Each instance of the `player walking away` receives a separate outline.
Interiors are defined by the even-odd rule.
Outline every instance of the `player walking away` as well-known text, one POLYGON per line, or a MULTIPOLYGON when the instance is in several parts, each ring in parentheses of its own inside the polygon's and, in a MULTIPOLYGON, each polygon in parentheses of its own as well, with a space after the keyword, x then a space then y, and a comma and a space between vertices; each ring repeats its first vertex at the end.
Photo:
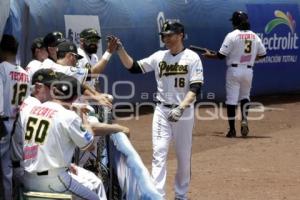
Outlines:
POLYGON ((31 46, 32 56, 32 61, 29 62, 26 68, 26 70, 30 77, 32 77, 33 73, 39 69, 43 61, 48 58, 48 53, 44 43, 42 37, 41 37, 34 39, 34 40, 31 46))
POLYGON ((0 58, 3 62, 0 65, 0 133, 0 178, 0 199, 8 200, 12 199, 12 183, 11 152, 10 147, 11 133, 13 129, 13 125, 17 117, 19 106, 27 95, 29 91, 29 79, 26 71, 15 63, 18 47, 18 43, 13 36, 4 34, 1 41, 0 46, 0 58))
POLYGON ((233 13, 231 20, 234 30, 227 34, 221 47, 217 54, 213 54, 208 51, 202 55, 207 58, 222 59, 226 58, 226 63, 228 67, 226 75, 226 99, 227 111, 229 126, 229 131, 225 137, 236 137, 235 122, 236 110, 239 100, 242 114, 241 129, 241 136, 246 137, 249 131, 247 118, 250 100, 250 93, 253 75, 253 68, 255 60, 261 59, 266 56, 266 50, 260 38, 255 33, 250 30, 250 25, 247 14, 241 11, 237 11, 233 13))
POLYGON ((71 160, 76 146, 83 150, 91 151, 93 148, 94 137, 91 129, 87 122, 82 120, 75 112, 70 110, 71 104, 81 93, 81 87, 79 82, 73 77, 65 75, 60 82, 53 84, 51 87, 52 100, 44 103, 38 106, 33 107, 25 121, 26 125, 24 147, 24 163, 25 169, 24 184, 26 189, 37 191, 64 193, 70 193, 76 198, 93 200, 106 199, 104 188, 102 182, 92 173, 71 164, 71 160))
POLYGON ((133 60, 127 53, 124 48, 119 47, 118 54, 124 66, 132 73, 146 73, 151 71, 155 71, 155 76, 157 83, 157 105, 154 112, 152 128, 153 155, 152 166, 152 178, 157 189, 163 197, 166 197, 164 191, 167 174, 166 167, 166 163, 168 152, 170 142, 174 139, 175 145, 175 149, 178 161, 178 167, 176 173, 174 190, 176 199, 187 199, 188 186, 190 182, 191 166, 192 131, 194 123, 194 103, 196 96, 200 91, 203 80, 203 72, 201 60, 195 52, 185 48, 183 43, 184 37, 184 27, 181 23, 168 21, 163 24, 162 30, 160 33, 162 40, 165 44, 167 50, 159 50, 148 57, 137 61, 133 60))

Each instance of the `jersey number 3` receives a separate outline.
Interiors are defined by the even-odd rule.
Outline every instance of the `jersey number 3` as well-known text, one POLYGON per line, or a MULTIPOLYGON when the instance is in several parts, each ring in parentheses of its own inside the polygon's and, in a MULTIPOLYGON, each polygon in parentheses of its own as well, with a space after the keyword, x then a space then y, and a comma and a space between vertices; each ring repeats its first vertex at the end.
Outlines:
POLYGON ((32 117, 29 117, 26 127, 25 140, 31 140, 34 135, 35 135, 35 137, 34 141, 37 143, 43 143, 46 137, 48 131, 49 125, 50 124, 49 121, 32 117))
POLYGON ((245 40, 245 47, 244 52, 247 53, 251 53, 252 49, 252 41, 250 40, 245 40))

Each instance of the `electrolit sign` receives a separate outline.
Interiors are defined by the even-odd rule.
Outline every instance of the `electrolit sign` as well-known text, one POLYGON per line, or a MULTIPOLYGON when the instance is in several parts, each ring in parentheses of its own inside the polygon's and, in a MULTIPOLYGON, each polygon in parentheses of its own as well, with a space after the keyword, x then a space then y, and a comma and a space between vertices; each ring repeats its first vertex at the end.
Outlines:
POLYGON ((263 59, 258 61, 257 63, 288 63, 293 64, 298 62, 298 58, 300 51, 299 28, 295 25, 297 25, 297 21, 300 22, 299 13, 297 4, 263 4, 255 5, 257 4, 247 5, 247 12, 248 10, 251 26, 253 31, 256 32, 261 39, 267 50, 267 56, 263 59))

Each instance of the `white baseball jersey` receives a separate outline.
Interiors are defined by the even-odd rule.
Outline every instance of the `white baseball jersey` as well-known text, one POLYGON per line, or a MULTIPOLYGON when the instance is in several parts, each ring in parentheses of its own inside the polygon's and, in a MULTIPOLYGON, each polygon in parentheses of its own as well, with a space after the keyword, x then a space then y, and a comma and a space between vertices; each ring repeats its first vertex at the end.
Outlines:
POLYGON ((49 101, 44 103, 39 106, 36 106, 32 108, 26 120, 26 128, 24 146, 24 164, 26 172, 39 172, 52 169, 67 167, 70 163, 76 146, 84 150, 93 144, 94 138, 92 134, 83 128, 81 119, 74 111, 68 110, 58 103, 49 101))
POLYGON ((26 128, 25 120, 26 118, 29 114, 32 108, 41 104, 41 103, 37 98, 30 96, 26 97, 20 107, 20 111, 18 121, 16 124, 15 132, 13 136, 12 137, 12 159, 15 161, 19 161, 23 160, 23 136, 25 132, 25 126, 26 128))
POLYGON ((195 83, 203 83, 203 70, 202 63, 198 55, 194 52, 186 48, 185 50, 176 55, 172 55, 169 50, 159 51, 156 52, 147 58, 137 61, 143 72, 155 71, 155 75, 157 83, 157 99, 161 102, 168 104, 175 104, 179 105, 184 98, 186 94, 190 88, 190 84, 195 83))
POLYGON ((89 72, 88 73, 88 69, 84 68, 75 67, 69 66, 63 66, 52 61, 53 60, 47 59, 42 63, 41 68, 49 68, 56 72, 64 73, 65 74, 71 76, 75 78, 81 83, 85 83, 87 77, 89 72))
MULTIPOLYGON (((90 55, 92 56, 87 55, 83 49, 79 48, 78 49, 78 54, 84 57, 78 61, 77 67, 85 69, 89 69, 96 64, 99 60, 97 55, 95 54, 90 55)), ((98 76, 97 76, 90 74, 91 78, 87 83, 88 85, 94 88, 96 80, 98 76)))
POLYGON ((33 60, 29 62, 25 69, 27 72, 29 76, 30 80, 31 80, 34 73, 41 68, 42 62, 41 62, 37 60, 33 60))
POLYGON ((226 56, 226 58, 227 66, 231 66, 231 64, 243 65, 253 66, 257 55, 262 56, 266 54, 266 50, 261 40, 255 33, 250 30, 245 31, 237 29, 227 34, 219 51, 222 54, 226 56))
POLYGON ((6 121, 4 122, 8 131, 12 130, 13 120, 16 115, 18 111, 18 107, 29 93, 29 78, 27 73, 24 69, 20 67, 7 62, 2 62, 0 65, 0 115, 9 116, 12 120, 6 121))

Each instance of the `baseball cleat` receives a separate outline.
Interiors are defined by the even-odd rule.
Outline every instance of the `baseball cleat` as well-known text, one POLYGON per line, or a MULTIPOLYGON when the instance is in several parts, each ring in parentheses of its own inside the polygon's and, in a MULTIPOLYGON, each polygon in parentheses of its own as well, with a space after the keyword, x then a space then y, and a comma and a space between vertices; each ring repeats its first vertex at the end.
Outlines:
POLYGON ((226 136, 227 137, 229 138, 236 137, 236 131, 234 130, 229 130, 229 131, 226 136))
POLYGON ((241 133, 242 137, 247 137, 247 136, 249 132, 248 124, 246 120, 243 120, 241 123, 241 133))

